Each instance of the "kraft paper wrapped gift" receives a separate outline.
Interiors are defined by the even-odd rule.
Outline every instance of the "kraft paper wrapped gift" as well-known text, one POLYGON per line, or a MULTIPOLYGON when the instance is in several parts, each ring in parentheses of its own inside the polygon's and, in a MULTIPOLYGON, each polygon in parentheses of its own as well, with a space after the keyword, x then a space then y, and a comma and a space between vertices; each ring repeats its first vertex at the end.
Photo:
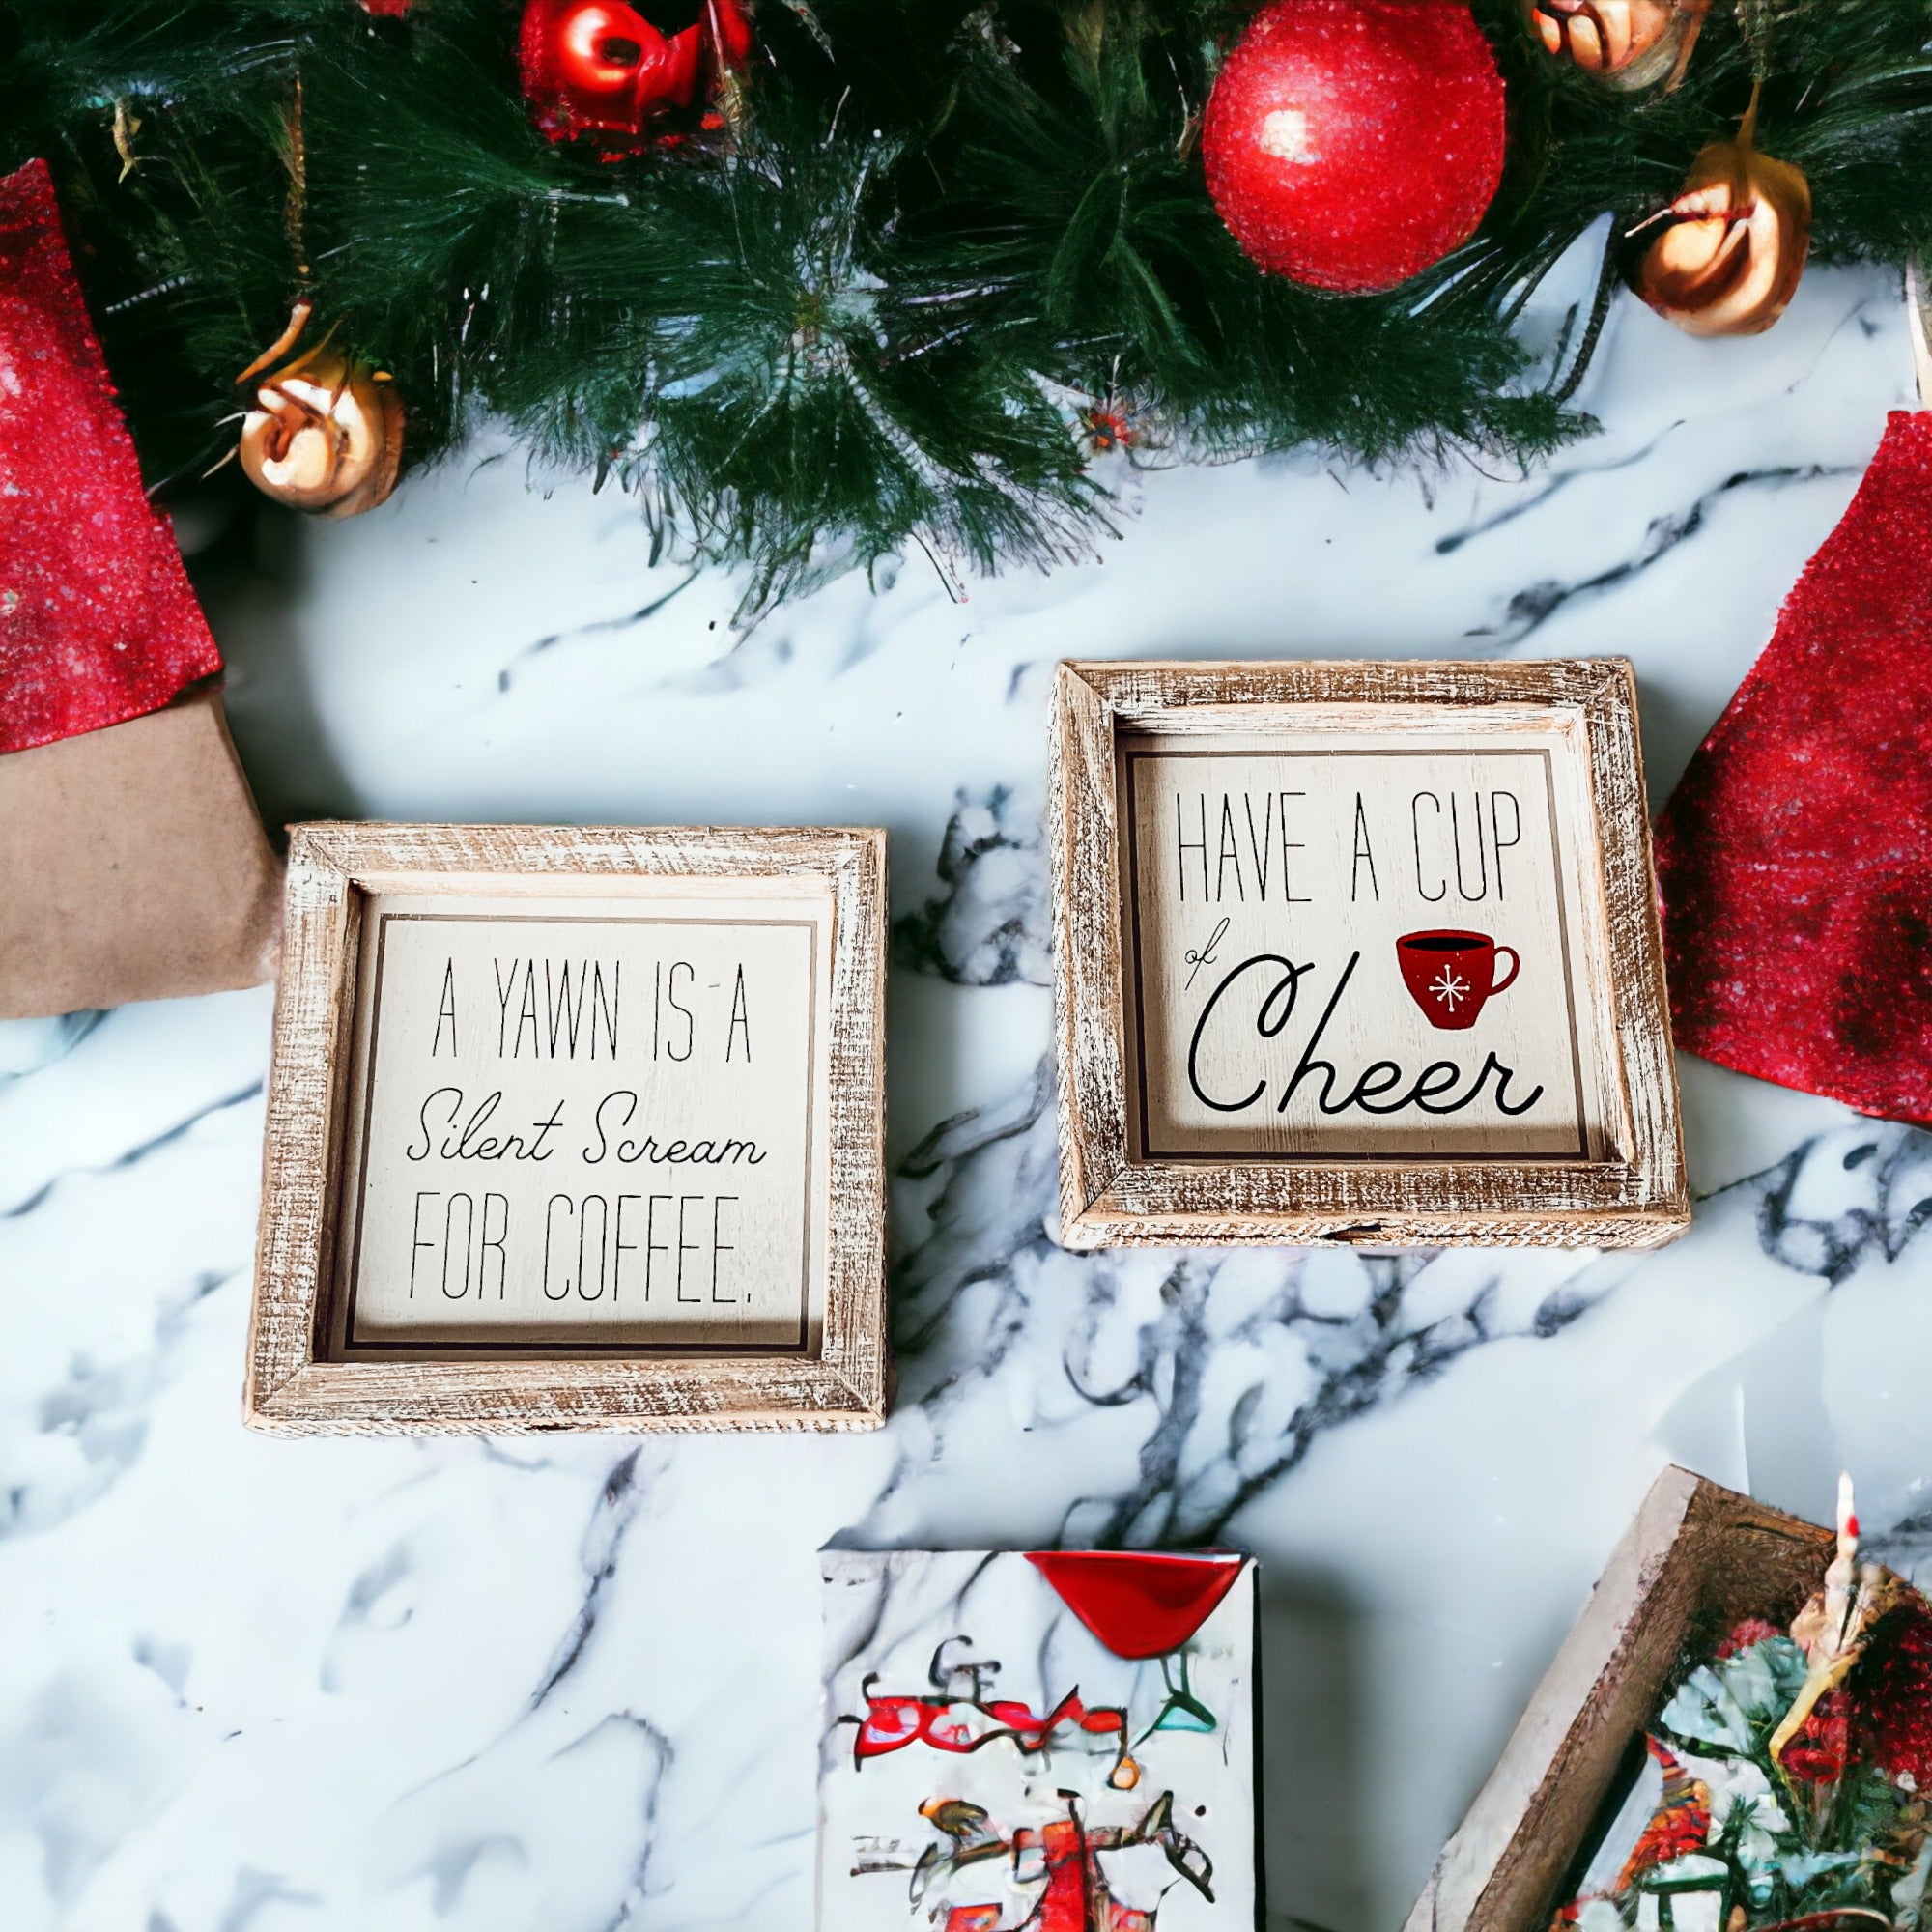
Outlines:
POLYGON ((280 867, 268 843, 213 689, 203 687, 163 708, 107 728, 0 756, 0 1018, 37 1015, 249 985, 272 973, 279 916, 280 867))
POLYGON ((188 582, 168 522, 149 503, 109 376, 72 271, 47 168, 36 162, 0 182, 0 1019, 247 985, 272 971, 279 874, 227 731, 213 680, 222 663, 188 582))

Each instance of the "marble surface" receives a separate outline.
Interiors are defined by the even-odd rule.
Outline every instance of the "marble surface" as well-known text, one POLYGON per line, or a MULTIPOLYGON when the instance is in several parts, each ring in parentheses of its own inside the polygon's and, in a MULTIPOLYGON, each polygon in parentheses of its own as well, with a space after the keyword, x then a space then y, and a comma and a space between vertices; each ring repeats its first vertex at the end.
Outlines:
POLYGON ((1480 1252, 1067 1255, 1054 1246, 1047 925, 1039 833, 1048 676, 1060 655, 1632 655, 1639 668, 1650 780, 1659 800, 1761 646, 1782 595, 1841 511, 1911 376, 1901 300, 1886 275, 1816 271, 1768 338, 1697 345, 1626 303, 1583 395, 1605 430, 1536 475, 1369 475, 1312 459, 1131 476, 1124 535, 1090 566, 949 590, 923 562, 831 589, 735 637, 730 582, 648 563, 632 508, 479 449, 358 523, 277 530, 244 566, 204 571, 242 748, 270 815, 887 824, 899 934, 890 1045, 899 1408, 883 1434, 855 1439, 269 1441, 238 1422, 270 1000, 267 990, 0 1029, 0 1922, 11 1932, 806 1932, 810 1918, 819 1547, 1229 1541, 1263 1558, 1268 1889, 1272 1915, 1348 1932, 1394 1927, 1494 1755, 1650 1479, 1668 1459, 1815 1514, 1841 1462, 1858 1473, 1865 1520, 1915 1549, 1931 1535, 1932 1139, 1683 1061, 1696 1222, 1684 1242, 1648 1258, 1480 1252))

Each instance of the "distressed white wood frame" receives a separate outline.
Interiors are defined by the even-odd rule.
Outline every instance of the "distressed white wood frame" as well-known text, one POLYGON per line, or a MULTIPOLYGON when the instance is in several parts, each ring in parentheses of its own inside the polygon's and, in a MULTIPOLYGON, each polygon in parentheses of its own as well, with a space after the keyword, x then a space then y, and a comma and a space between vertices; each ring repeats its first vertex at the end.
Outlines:
POLYGON ((1690 1220, 1632 671, 1621 659, 1533 663, 1365 662, 1063 662, 1055 689, 1050 796, 1061 1178, 1060 1239, 1069 1247, 1242 1244, 1654 1246, 1677 1237, 1690 1220), (1434 710, 1461 740, 1557 730, 1576 735, 1587 757, 1590 809, 1579 884, 1607 984, 1585 984, 1603 1015, 1597 1074, 1613 1158, 1433 1161, 1427 1154, 1373 1159, 1136 1160, 1130 1153, 1118 745, 1122 733, 1169 737, 1331 728, 1355 740, 1397 719, 1410 732, 1434 710))
POLYGON ((883 1422, 891 1386, 884 1293, 884 1021, 887 865, 885 833, 867 829, 647 829, 313 823, 291 828, 284 940, 268 1102, 263 1196, 243 1409, 250 1426, 284 1435, 593 1430, 868 1429, 883 1422), (365 908, 372 896, 397 893, 490 895, 524 887, 559 896, 607 894, 613 879, 697 877, 741 883, 810 876, 825 880, 833 902, 829 1030, 830 1124, 822 1342, 815 1355, 683 1354, 481 1360, 326 1360, 349 1095, 358 955, 365 908))

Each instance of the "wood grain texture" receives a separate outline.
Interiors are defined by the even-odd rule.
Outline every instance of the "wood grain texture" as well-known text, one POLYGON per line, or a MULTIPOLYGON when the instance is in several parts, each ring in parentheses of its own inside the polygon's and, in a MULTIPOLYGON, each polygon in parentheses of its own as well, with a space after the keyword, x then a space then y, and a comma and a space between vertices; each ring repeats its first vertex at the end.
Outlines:
POLYGON ((1585 1843, 1625 1752, 1652 1717, 1680 1669, 1687 1645, 1703 1646, 1747 1615, 1786 1622, 1821 1579, 1833 1548, 1833 1532, 1781 1514, 1673 1465, 1658 1479, 1469 1812, 1446 1847, 1406 1923, 1405 1932, 1545 1932, 1560 1900, 1555 1895, 1585 1843))
POLYGON ((315 823, 292 827, 264 1160, 264 1192, 242 1413, 252 1427, 283 1435, 546 1430, 867 1429, 883 1421, 891 1384, 884 1305, 884 1011, 886 951, 886 835, 873 829, 567 828, 315 823), (353 996, 363 902, 385 891, 488 894, 609 894, 617 882, 673 879, 743 884, 792 879, 829 883, 833 901, 827 1268, 821 1347, 817 1358, 701 1356, 542 1360, 344 1362, 322 1359, 348 1077, 353 996))
POLYGON ((1054 693, 1049 829, 1055 934, 1062 1241, 1068 1246, 1280 1244, 1655 1246, 1681 1235, 1690 1218, 1631 668, 1623 659, 1542 663, 1062 663, 1054 693), (1585 909, 1582 958, 1607 1015, 1596 1078, 1607 1105, 1612 1158, 1464 1161, 1291 1159, 1169 1162, 1130 1158, 1116 739, 1123 730, 1168 738, 1334 729, 1359 739, 1399 723, 1405 734, 1463 741, 1555 730, 1586 742, 1589 796, 1577 815, 1594 848, 1579 855, 1585 909))
POLYGON ((1069 1246, 1081 1245, 1071 1232, 1118 1178, 1126 1162, 1126 1092, 1122 1000, 1121 908, 1122 897, 1117 838, 1113 719, 1099 691, 1064 663, 1056 680, 1049 787, 1049 838, 1053 910, 1062 1235, 1069 1246))

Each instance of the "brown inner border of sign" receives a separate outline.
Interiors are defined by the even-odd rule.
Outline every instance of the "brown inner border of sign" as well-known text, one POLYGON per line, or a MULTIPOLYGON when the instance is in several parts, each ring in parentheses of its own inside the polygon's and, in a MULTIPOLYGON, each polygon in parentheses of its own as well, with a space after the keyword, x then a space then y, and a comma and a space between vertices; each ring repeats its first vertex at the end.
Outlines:
POLYGON ((333 1351, 339 1359, 432 1359, 452 1352, 487 1352, 520 1358, 701 1354, 795 1355, 809 1353, 812 1220, 811 1216, 813 1122, 815 1097, 818 986, 819 922, 814 920, 519 913, 475 914, 385 912, 378 909, 370 1016, 366 1043, 357 1037, 354 1074, 357 1083, 363 1128, 353 1173, 342 1175, 340 1199, 355 1214, 355 1233, 347 1272, 341 1339, 333 1351), (428 923, 804 927, 810 935, 805 1139, 805 1185, 799 1336, 797 1342, 756 1343, 713 1338, 691 1342, 595 1342, 568 1337, 554 1341, 512 1339, 356 1342, 355 1332, 369 1143, 373 1127, 377 1058, 387 926, 393 921, 428 923))
POLYGON ((1208 1163, 1305 1163, 1311 1159, 1403 1163, 1418 1160, 1486 1163, 1590 1155, 1590 1125, 1584 1100, 1558 815, 1556 809, 1552 753, 1548 747, 1470 746, 1305 748, 1268 746, 1233 750, 1166 748, 1159 730, 1142 730, 1121 736, 1117 751, 1125 775, 1126 810, 1121 816, 1128 880, 1125 911, 1133 963, 1129 994, 1136 1059, 1135 1110, 1139 1146, 1129 1151, 1134 1159, 1208 1163), (1570 1043, 1578 1135, 1577 1148, 1504 1150, 1490 1153, 1421 1151, 1353 1152, 1326 1148, 1259 1151, 1232 1147, 1208 1151, 1157 1149, 1150 1146, 1138 853, 1139 836, 1135 765, 1142 758, 1293 758, 1456 756, 1533 756, 1543 762, 1564 980, 1565 1014, 1570 1043))

